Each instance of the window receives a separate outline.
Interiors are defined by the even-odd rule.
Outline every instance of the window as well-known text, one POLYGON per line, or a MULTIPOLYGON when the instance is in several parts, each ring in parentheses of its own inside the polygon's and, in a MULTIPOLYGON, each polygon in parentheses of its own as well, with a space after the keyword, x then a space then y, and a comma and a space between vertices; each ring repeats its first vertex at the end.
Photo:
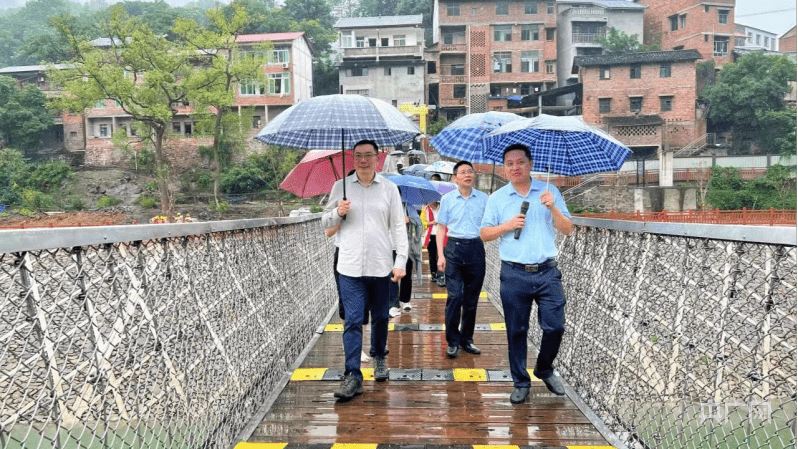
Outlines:
POLYGON ((452 122, 456 120, 463 115, 464 111, 461 109, 448 109, 446 112, 446 119, 448 122, 452 122))
POLYGON ((630 97, 629 102, 630 100, 630 112, 641 112, 642 110, 643 97, 630 97))
POLYGON ((609 113, 611 110, 611 99, 609 98, 599 98, 599 112, 602 113, 609 113))
POLYGON ((173 127, 173 133, 177 134, 181 134, 182 132, 181 123, 179 122, 174 122, 172 123, 173 127))
POLYGON ((278 73, 274 74, 269 74, 269 94, 286 94, 290 93, 290 74, 286 73, 278 73))
POLYGON ((546 31, 546 40, 548 41, 552 41, 554 40, 555 32, 555 28, 547 28, 546 31))
POLYGON ((389 45, 389 38, 385 37, 387 38, 381 38, 381 46, 384 47, 388 47, 389 45))
POLYGON ((108 125, 106 124, 103 124, 99 125, 99 136, 102 137, 109 137, 109 132, 108 125))
POLYGON ((365 37, 361 36, 357 37, 356 38, 356 47, 359 48, 363 48, 366 46, 366 42, 365 37))
POLYGON ((97 100, 94 105, 94 108, 103 108, 105 107, 105 103, 104 100, 97 100))
POLYGON ((353 47, 354 39, 352 33, 353 32, 342 32, 341 35, 341 44, 343 48, 349 48, 353 47))
POLYGON ((71 131, 70 134, 70 138, 75 139, 73 138, 77 138, 77 132, 75 131, 71 131))
POLYGON ((117 100, 115 100, 115 107, 117 108, 121 108, 123 107, 123 103, 117 100))
POLYGON ((549 60, 545 62, 546 69, 546 73, 548 73, 550 74, 555 72, 555 61, 551 60, 549 60))
POLYGON ((496 3, 496 5, 495 12, 496 10, 496 15, 508 15, 509 13, 509 2, 503 1, 500 1, 496 3))
POLYGON ((495 86, 491 85, 490 90, 490 96, 493 97, 498 97, 502 95, 502 88, 499 86, 495 86))
POLYGON ((436 64, 436 62, 434 61, 428 61, 427 68, 427 73, 432 74, 433 74, 437 73, 436 64))
POLYGON ((391 67, 384 67, 384 76, 392 76, 391 67))
POLYGON ((186 123, 184 123, 184 127, 185 133, 186 136, 190 136, 192 133, 192 123, 188 122, 186 123))
POLYGON ((460 76, 465 75, 465 65, 463 64, 452 64, 451 67, 451 75, 458 75, 460 76))
POLYGON ((456 84, 455 86, 454 84, 453 97, 456 98, 465 98, 466 96, 467 86, 464 84, 456 84))
POLYGON ((253 129, 259 129, 261 126, 261 117, 259 116, 253 116, 253 121, 252 125, 253 129))
POLYGON ((753 34, 752 32, 748 32, 747 35, 747 43, 751 44, 752 42, 753 44, 753 34))
POLYGON ((471 15, 473 16, 477 15, 477 9, 476 7, 472 7, 471 10, 471 15))
POLYGON ((369 75, 369 71, 367 67, 354 67, 352 68, 347 70, 347 75, 352 77, 367 76, 369 75))
POLYGON ((521 25, 521 41, 535 41, 539 40, 539 26, 535 24, 536 25, 521 25))
POLYGON ((671 63, 661 63, 660 66, 660 78, 666 78, 671 77, 671 63))
POLYGON ((377 39, 375 38, 370 38, 368 39, 369 47, 376 47, 377 45, 377 39))
POLYGON ((719 9, 718 12, 718 22, 721 24, 728 24, 729 10, 725 10, 719 9))
POLYGON ((493 73, 508 73, 512 72, 512 59, 511 52, 495 52, 493 55, 493 73))
POLYGON ((410 75, 414 75, 415 73, 415 67, 413 66, 408 66, 407 69, 407 74, 410 75))
POLYGON ((525 1, 524 7, 525 13, 526 14, 538 14, 538 6, 537 1, 525 1))
POLYGON ((392 106, 397 107, 398 103, 398 100, 395 100, 395 99, 391 101, 392 106))
POLYGON ((531 85, 527 84, 521 84, 520 87, 520 94, 523 96, 527 96, 531 94, 531 85))
POLYGON ((551 15, 555 14, 555 1, 553 0, 548 0, 547 3, 547 15, 551 15))
POLYGON ((459 3, 456 3, 452 2, 447 4, 447 15, 450 16, 459 16, 460 14, 460 7, 459 3))
POLYGON ((769 38, 766 36, 764 36, 763 41, 764 46, 766 49, 769 45, 769 38))
POLYGON ((660 111, 665 112, 670 111, 672 110, 673 96, 663 96, 661 97, 660 98, 660 111))
POLYGON ((367 89, 361 89, 359 90, 346 90, 346 94, 357 95, 359 95, 367 97, 369 96, 369 90, 367 89))
POLYGON ((600 66, 599 69, 599 79, 604 80, 610 79, 610 66, 600 66))
POLYGON ((684 14, 680 16, 680 26, 683 30, 686 26, 686 14, 684 14))
POLYGON ((678 30, 678 18, 677 14, 669 17, 670 31, 674 31, 678 30))
POLYGON ((406 44, 406 35, 395 35, 394 34, 393 39, 394 46, 405 46, 406 44))
POLYGON ((639 64, 632 64, 630 67, 630 79, 637 79, 641 78, 641 65, 639 64))
MULTIPOLYGON (((290 50, 286 49, 277 49, 272 52, 269 62, 274 63, 290 63, 290 50)), ((350 37, 351 40, 351 36, 350 37)))
POLYGON ((263 93, 258 82, 254 80, 242 80, 240 84, 240 95, 259 95, 263 93))
POLYGON ((521 53, 521 72, 526 73, 535 73, 539 72, 539 51, 525 51, 521 53))
POLYGON ((728 45, 729 41, 728 37, 722 37, 714 36, 714 51, 713 56, 724 56, 728 54, 728 45))
POLYGON ((511 41, 512 31, 512 25, 495 25, 494 28, 494 41, 497 42, 507 41, 511 41))
POLYGON ((756 45, 760 45, 761 43, 761 38, 762 36, 758 34, 756 36, 756 45))

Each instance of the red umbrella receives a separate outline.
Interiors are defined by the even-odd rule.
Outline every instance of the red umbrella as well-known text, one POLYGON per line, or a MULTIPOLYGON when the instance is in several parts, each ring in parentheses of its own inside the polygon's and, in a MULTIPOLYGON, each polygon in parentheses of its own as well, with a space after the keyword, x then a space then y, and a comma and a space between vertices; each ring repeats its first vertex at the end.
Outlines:
MULTIPOLYGON (((310 150, 305 156, 291 171, 282 182, 279 187, 300 197, 305 198, 327 193, 331 191, 335 181, 339 180, 346 173, 341 173, 342 161, 342 150, 310 150)), ((354 156, 352 150, 346 150, 345 167, 346 172, 354 168, 354 156)), ((377 171, 381 170, 387 153, 379 152, 377 171)))

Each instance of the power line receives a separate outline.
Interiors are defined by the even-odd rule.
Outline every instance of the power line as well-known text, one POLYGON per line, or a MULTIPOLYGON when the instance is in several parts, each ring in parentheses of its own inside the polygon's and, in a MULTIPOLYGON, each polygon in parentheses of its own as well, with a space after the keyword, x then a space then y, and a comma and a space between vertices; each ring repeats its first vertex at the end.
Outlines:
POLYGON ((735 15, 735 18, 746 17, 776 13, 783 12, 791 11, 795 11, 797 9, 795 8, 789 8, 787 9, 775 10, 763 12, 749 14, 741 15, 735 15))

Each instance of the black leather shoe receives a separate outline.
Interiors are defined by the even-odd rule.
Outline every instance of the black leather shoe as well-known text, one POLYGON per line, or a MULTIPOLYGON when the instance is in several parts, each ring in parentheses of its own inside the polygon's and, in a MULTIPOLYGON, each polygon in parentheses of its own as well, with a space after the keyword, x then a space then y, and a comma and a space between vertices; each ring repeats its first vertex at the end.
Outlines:
POLYGON ((343 401, 347 401, 358 395, 362 394, 362 381, 353 374, 348 374, 345 378, 339 390, 334 393, 334 397, 341 399, 343 401))
POLYGON ((530 387, 515 387, 510 397, 510 401, 514 404, 523 403, 526 399, 529 393, 530 387))
POLYGON ((447 350, 446 351, 446 356, 449 358, 453 359, 457 357, 458 356, 459 348, 458 346, 448 346, 447 350))
POLYGON ((384 357, 374 356, 374 376, 375 380, 381 382, 387 380, 389 377, 389 371, 387 367, 386 362, 384 357))
POLYGON ((466 343, 468 344, 463 344, 460 346, 462 350, 471 354, 481 354, 481 350, 472 343, 466 343))
POLYGON ((559 377, 553 374, 546 379, 541 379, 546 385, 549 391, 557 395, 565 395, 566 393, 563 385, 559 377))

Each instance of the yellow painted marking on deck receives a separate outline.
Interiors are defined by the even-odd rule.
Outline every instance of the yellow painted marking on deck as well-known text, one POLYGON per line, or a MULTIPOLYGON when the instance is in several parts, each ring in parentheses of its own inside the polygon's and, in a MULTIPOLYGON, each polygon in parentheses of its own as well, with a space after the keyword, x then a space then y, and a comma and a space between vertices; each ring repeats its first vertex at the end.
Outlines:
POLYGON ((336 443, 331 446, 331 449, 376 449, 379 444, 367 444, 345 443, 336 443))
POLYGON ((323 376, 328 368, 300 368, 295 370, 291 377, 290 381, 301 381, 318 380, 322 380, 323 376))
POLYGON ((391 331, 395 330, 395 323, 389 323, 388 326, 388 330, 391 331))
POLYGON ((368 381, 374 380, 374 369, 372 368, 361 368, 361 372, 363 376, 363 380, 370 380, 368 381))
POLYGON ((234 449, 284 449, 289 443, 261 443, 241 442, 236 445, 234 449))
MULTIPOLYGON (((445 299, 448 297, 448 293, 433 293, 432 296, 433 299, 445 299)), ((488 298, 487 293, 488 292, 482 291, 479 296, 481 298, 488 298)))
POLYGON ((471 369, 457 368, 453 370, 453 374, 455 381, 487 381, 486 371, 483 369, 471 369))
POLYGON ((536 377, 533 373, 533 369, 527 369, 527 371, 530 376, 530 380, 534 382, 542 382, 542 380, 536 377))
POLYGON ((340 324, 327 324, 325 327, 325 332, 342 332, 344 327, 342 323, 338 323, 340 324))
POLYGON ((504 323, 490 323, 490 327, 492 331, 506 331, 506 324, 504 323))

